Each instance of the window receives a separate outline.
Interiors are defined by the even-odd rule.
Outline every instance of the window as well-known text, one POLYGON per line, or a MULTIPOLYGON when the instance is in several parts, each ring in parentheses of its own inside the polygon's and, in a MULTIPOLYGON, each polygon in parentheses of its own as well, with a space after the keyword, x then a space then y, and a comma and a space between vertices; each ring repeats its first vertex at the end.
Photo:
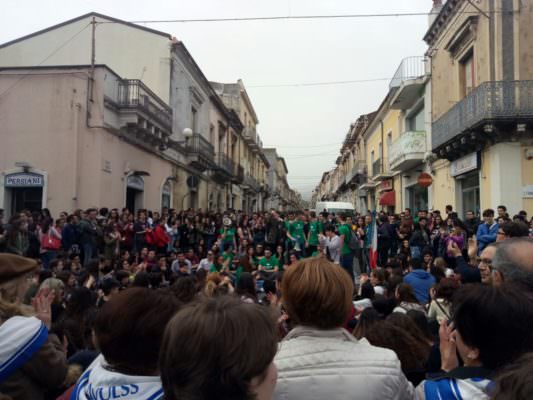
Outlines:
POLYGON ((407 121, 407 129, 410 131, 425 131, 425 116, 424 109, 423 107, 411 115, 407 121))
POLYGON ((375 160, 375 154, 373 149, 371 152, 371 163, 373 164, 375 160))
POLYGON ((460 63, 460 76, 461 92, 461 96, 464 97, 468 95, 472 90, 475 86, 475 68, 474 64, 473 51, 470 51, 467 56, 462 59, 460 63))
POLYGON ((379 148, 378 152, 379 158, 382 158, 383 156, 383 147, 381 141, 379 144, 379 148))

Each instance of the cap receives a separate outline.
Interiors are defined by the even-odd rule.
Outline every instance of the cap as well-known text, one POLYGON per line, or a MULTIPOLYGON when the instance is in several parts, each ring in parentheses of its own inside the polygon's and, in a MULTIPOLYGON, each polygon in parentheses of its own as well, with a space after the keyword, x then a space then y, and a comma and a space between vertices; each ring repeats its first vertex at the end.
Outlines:
POLYGON ((0 254, 0 284, 2 284, 16 279, 26 274, 34 271, 38 269, 38 264, 36 260, 12 254, 0 254))

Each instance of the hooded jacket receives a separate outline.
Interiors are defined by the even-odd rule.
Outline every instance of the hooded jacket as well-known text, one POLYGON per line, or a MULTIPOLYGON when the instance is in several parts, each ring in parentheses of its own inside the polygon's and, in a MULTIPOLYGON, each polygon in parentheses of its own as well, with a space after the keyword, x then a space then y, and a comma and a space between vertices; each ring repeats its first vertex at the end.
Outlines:
POLYGON ((422 269, 415 269, 404 277, 404 282, 410 285, 413 289, 415 295, 417 299, 421 304, 425 304, 429 302, 429 292, 430 288, 434 285, 436 281, 434 277, 429 273, 422 269))

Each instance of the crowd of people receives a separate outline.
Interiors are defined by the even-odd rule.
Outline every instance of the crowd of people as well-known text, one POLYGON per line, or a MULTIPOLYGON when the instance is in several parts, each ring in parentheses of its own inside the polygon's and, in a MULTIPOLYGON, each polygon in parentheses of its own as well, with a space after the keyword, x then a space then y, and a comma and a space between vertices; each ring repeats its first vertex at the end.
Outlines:
POLYGON ((97 208, 60 213, 55 219, 48 210, 17 212, 6 221, 0 209, 0 399, 83 399, 92 400, 127 399, 332 399, 533 399, 533 387, 526 372, 533 367, 533 222, 523 210, 510 218, 504 205, 482 211, 481 220, 470 210, 463 221, 449 205, 444 212, 419 210, 414 216, 408 208, 399 214, 338 215, 308 210, 282 213, 275 210, 248 214, 234 210, 218 213, 192 209, 181 211, 165 208, 159 211, 97 208))

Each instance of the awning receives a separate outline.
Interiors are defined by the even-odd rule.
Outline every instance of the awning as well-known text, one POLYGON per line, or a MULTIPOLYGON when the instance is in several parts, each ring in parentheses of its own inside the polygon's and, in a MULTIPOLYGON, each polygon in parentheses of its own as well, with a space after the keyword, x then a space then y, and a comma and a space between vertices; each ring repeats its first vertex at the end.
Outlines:
POLYGON ((392 191, 388 191, 382 194, 379 201, 379 204, 383 206, 395 206, 395 192, 393 189, 392 191))

